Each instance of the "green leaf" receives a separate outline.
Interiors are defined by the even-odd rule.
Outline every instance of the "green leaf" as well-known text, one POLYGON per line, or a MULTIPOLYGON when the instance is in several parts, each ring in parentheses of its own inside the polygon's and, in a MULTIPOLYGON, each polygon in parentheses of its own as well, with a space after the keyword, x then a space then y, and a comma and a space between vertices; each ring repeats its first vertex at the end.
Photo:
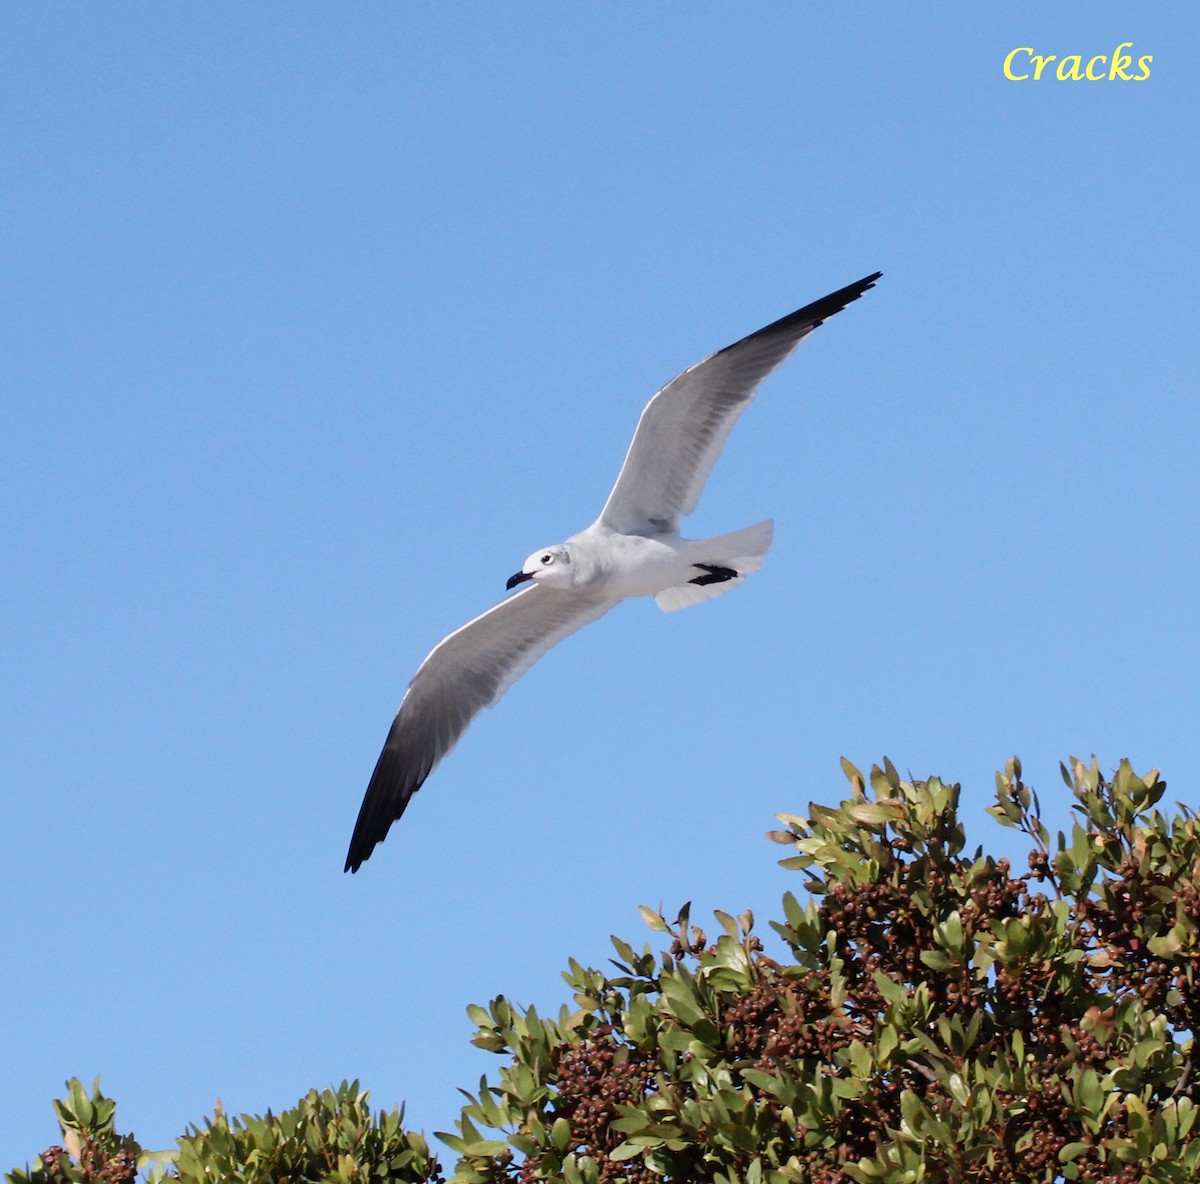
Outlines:
POLYGON ((567 1148, 571 1139, 572 1132, 570 1123, 563 1117, 557 1117, 551 1128, 550 1134, 552 1145, 560 1152, 564 1152, 567 1148))
POLYGON ((742 1079, 756 1088, 773 1096, 780 1098, 785 1097, 787 1093, 791 1092, 791 1088, 784 1083, 775 1075, 751 1068, 746 1068, 741 1071, 742 1079))
POLYGON ((787 870, 804 870, 811 866, 813 862, 812 858, 806 855, 788 857, 778 861, 779 866, 787 870))
POLYGON ((877 1040, 875 1056, 881 1066, 886 1066, 890 1061, 900 1042, 899 1033, 894 1025, 888 1024, 882 1028, 877 1040))
POLYGON ((903 805, 898 802, 887 801, 883 802, 856 802, 848 804, 846 808, 847 815, 857 824, 872 827, 882 827, 900 817, 903 811, 903 805))
POLYGON ((608 1152, 608 1158, 613 1161, 622 1162, 632 1159, 643 1153, 643 1148, 635 1144, 628 1142, 624 1142, 612 1150, 608 1152))
POLYGON ((669 927, 660 913, 641 904, 639 911, 644 924, 649 928, 655 931, 662 932, 669 932, 669 927))

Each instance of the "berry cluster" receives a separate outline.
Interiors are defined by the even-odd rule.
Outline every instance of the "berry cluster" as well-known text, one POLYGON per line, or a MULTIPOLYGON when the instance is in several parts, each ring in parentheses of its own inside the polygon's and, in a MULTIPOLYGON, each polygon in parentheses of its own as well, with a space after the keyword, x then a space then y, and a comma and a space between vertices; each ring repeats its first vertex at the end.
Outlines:
MULTIPOLYGON (((628 1162, 611 1161, 607 1155, 623 1141, 624 1136, 611 1128, 612 1121, 620 1115, 620 1107, 640 1102, 652 1085, 654 1067, 637 1055, 637 1051, 615 1039, 612 1025, 602 1023, 593 1030, 585 1042, 575 1045, 561 1045, 554 1053, 557 1093, 556 1117, 566 1117, 572 1128, 567 1151, 590 1155, 597 1163, 601 1182, 623 1180, 631 1184, 655 1184, 660 1178, 647 1168, 640 1157, 628 1162)), ((529 1157, 516 1175, 520 1184, 528 1184, 537 1178, 538 1160, 529 1157)))
POLYGON ((48 1184, 70 1184, 81 1181, 85 1184, 130 1184, 137 1179, 137 1156, 130 1150, 123 1148, 113 1153, 106 1152, 95 1140, 87 1140, 81 1145, 78 1163, 73 1163, 63 1146, 52 1146, 42 1153, 41 1160, 48 1184))

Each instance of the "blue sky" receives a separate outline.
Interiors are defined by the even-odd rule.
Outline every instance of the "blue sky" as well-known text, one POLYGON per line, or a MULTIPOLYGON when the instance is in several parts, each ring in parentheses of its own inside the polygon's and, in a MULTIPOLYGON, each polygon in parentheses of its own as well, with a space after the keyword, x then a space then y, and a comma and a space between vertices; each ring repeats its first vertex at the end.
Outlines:
POLYGON ((973 838, 1017 851, 985 817, 994 770, 1018 752, 1054 826, 1069 822, 1056 762, 1074 754, 1162 768, 1175 798, 1197 805, 1197 260, 1195 130, 1200 18, 1191 4, 986 5, 100 4, 6 6, 0 20, 3 138, 0 405, 0 681, 5 832, 0 948, 6 985, 0 1075, 0 1171, 34 1156, 57 1134, 49 1104, 67 1076, 101 1077, 122 1125, 156 1148, 213 1109, 279 1110, 310 1088, 358 1076, 380 1105, 406 1101, 413 1126, 444 1130, 493 1058, 470 1047, 465 1005, 495 996, 556 1008, 567 957, 602 966, 611 932, 640 941, 639 904, 755 910, 763 923, 796 880, 762 836, 775 815, 843 795, 838 757, 959 779, 973 838), (634 601, 558 648, 470 731, 358 876, 340 872, 360 797, 406 680, 439 637, 493 603, 528 552, 578 530, 599 512, 645 400, 680 369, 770 320, 879 268, 881 284, 805 342, 738 425, 687 533, 714 534, 774 516, 777 538, 763 571, 730 596, 671 616, 634 601), (1000 65, 1013 47, 1088 58, 1128 41, 1155 60, 1146 82, 1006 81, 1000 65))

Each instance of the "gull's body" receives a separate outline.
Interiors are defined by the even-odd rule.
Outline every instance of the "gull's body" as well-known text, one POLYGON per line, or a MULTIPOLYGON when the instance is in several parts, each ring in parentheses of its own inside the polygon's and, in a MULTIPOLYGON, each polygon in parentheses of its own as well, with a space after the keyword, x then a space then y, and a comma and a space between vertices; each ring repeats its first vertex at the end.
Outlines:
POLYGON ((724 593, 758 570, 771 541, 771 521, 706 540, 686 540, 679 535, 680 520, 693 511, 733 424, 749 404, 762 380, 817 326, 875 285, 878 272, 767 326, 682 372, 650 400, 643 412, 617 481, 597 521, 564 542, 532 554, 507 585, 530 584, 440 641, 418 669, 397 712, 363 800, 346 861, 346 869, 357 872, 437 764, 456 743, 480 709, 493 704, 545 651, 630 596, 653 596, 664 611, 672 611, 724 593))
MULTIPOLYGON (((719 559, 713 548, 714 540, 686 540, 674 532, 651 535, 627 534, 616 530, 602 521, 598 521, 564 542, 571 557, 570 589, 592 593, 616 600, 637 596, 659 596, 689 584, 697 575, 697 564, 719 559)), ((705 598, 705 594, 698 592, 691 594, 696 601, 705 598)), ((769 539, 769 522, 762 525, 769 539)), ((684 606, 668 604, 663 609, 684 606)))

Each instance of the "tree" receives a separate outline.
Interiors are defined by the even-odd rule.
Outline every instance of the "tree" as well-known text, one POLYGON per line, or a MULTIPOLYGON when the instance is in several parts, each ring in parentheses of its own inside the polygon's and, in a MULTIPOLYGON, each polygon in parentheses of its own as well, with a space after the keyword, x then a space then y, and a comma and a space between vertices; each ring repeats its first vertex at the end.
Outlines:
POLYGON ((178 1179, 186 1184, 238 1181, 242 1184, 301 1184, 307 1180, 329 1184, 365 1184, 370 1180, 389 1180, 402 1184, 441 1180, 440 1168, 421 1135, 404 1130, 402 1108, 371 1113, 368 1094, 356 1083, 343 1082, 337 1090, 311 1091, 293 1107, 277 1115, 228 1117, 219 1110, 202 1125, 189 1127, 173 1152, 145 1153, 131 1136, 116 1133, 114 1103, 100 1092, 97 1080, 89 1097, 78 1080, 71 1080, 67 1098, 54 1104, 65 1142, 44 1152, 28 1172, 14 1171, 4 1178, 11 1184, 120 1184, 137 1179, 139 1169, 150 1168, 150 1180, 178 1179))
POLYGON ((474 1014, 478 1044, 510 1058, 496 1085, 484 1084, 447 1143, 462 1155, 457 1177, 464 1181, 708 1181, 745 1184, 1088 1180, 1116 1184, 1200 1179, 1192 1042, 1200 1001, 1196 972, 1200 907, 1200 824, 1189 810, 1170 820, 1153 810, 1166 788, 1155 771, 1140 779, 1125 761, 1110 781, 1078 762, 1062 772, 1076 799, 1077 821, 1052 845, 1016 759, 998 779, 994 816, 1032 840, 1028 871, 1016 876, 1006 859, 966 854, 957 785, 901 779, 889 761, 866 777, 845 763, 851 795, 836 808, 812 805, 808 817, 780 816, 786 828, 771 836, 796 850, 783 864, 805 874, 809 903, 785 896, 783 920, 772 923, 788 952, 783 961, 767 956, 749 917, 716 916, 723 932, 712 942, 681 912, 673 923, 648 912, 648 923, 671 937, 671 949, 658 955, 615 942, 620 960, 615 977, 573 964, 567 977, 577 1005, 551 1022, 499 999, 474 1014), (481 1137, 481 1126, 508 1132, 503 1142, 481 1137))
MULTIPOLYGON (((1062 771, 1076 801, 1072 831, 1051 839, 1016 759, 998 777, 994 816, 1029 839, 1028 869, 1017 874, 1006 859, 966 851, 957 784, 902 780, 889 761, 866 777, 845 762, 851 795, 835 808, 812 804, 806 817, 785 815, 773 839, 794 848, 784 865, 805 875, 806 902, 786 894, 773 955, 766 951, 750 915, 715 914, 721 933, 711 942, 683 908, 673 920, 643 909, 648 925, 671 940, 660 953, 615 939, 615 974, 571 963, 565 977, 575 998, 551 1021, 500 998, 469 1010, 479 1029, 474 1042, 506 1059, 494 1084, 484 1080, 444 1142, 459 1155, 457 1184, 711 1181, 715 1184, 883 1184, 1083 1180, 1109 1184, 1181 1184, 1200 1178, 1193 1037, 1200 1008, 1200 820, 1184 806, 1170 819, 1155 809, 1167 788, 1155 770, 1139 778, 1126 761, 1106 780, 1094 760, 1062 771)), ((169 1171, 186 1179, 439 1180, 441 1170, 418 1136, 404 1133, 398 1111, 374 1121, 355 1085, 308 1096, 300 1107, 324 1117, 305 1127, 308 1157, 263 1158, 299 1111, 265 1119, 217 1120, 184 1136, 169 1171)), ((61 1173, 83 1168, 79 1149, 7 1178, 15 1184, 102 1179, 61 1173)))

